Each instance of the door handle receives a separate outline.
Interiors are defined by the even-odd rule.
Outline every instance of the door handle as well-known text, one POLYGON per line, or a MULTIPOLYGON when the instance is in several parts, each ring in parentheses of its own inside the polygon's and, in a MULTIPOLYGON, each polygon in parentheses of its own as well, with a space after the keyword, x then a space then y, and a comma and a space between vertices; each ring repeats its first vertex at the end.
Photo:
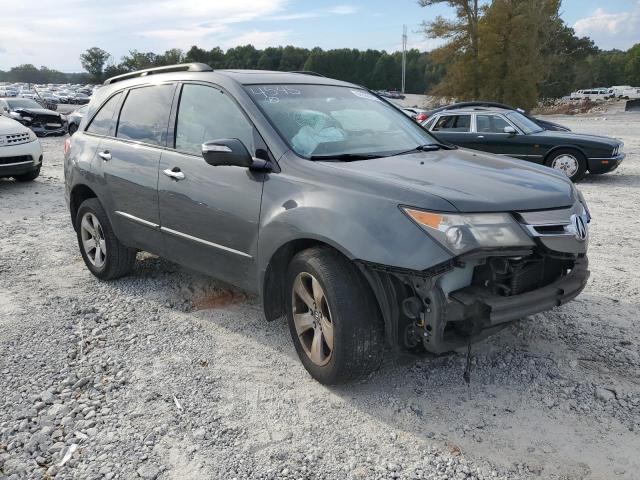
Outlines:
POLYGON ((478 135, 477 138, 485 138, 484 135, 478 135))
POLYGON ((112 159, 112 156, 108 150, 104 150, 106 151, 99 152, 98 154, 104 161, 108 161, 112 159))
POLYGON ((167 169, 163 170, 163 173, 167 176, 177 181, 185 178, 184 172, 183 174, 178 167, 174 167, 173 169, 167 169))

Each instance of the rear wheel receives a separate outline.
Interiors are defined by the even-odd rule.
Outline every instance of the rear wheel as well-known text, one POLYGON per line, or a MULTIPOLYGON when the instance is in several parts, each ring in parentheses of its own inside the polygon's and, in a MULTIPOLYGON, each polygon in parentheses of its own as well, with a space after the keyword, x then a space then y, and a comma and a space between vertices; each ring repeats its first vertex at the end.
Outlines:
POLYGON ((288 305, 287 314, 290 331, 298 356, 309 373, 318 381, 325 384, 336 384, 354 380, 365 376, 380 366, 383 350, 383 326, 374 296, 356 266, 337 252, 327 247, 315 247, 298 253, 290 263, 287 276, 288 305))
POLYGON ((23 174, 14 176, 15 180, 19 182, 26 182, 35 180, 40 174, 40 167, 38 167, 38 168, 30 172, 23 174))
POLYGON ((114 233, 107 216, 100 202, 94 197, 83 202, 78 210, 76 218, 76 228, 78 242, 83 259, 88 269, 97 277, 104 280, 112 280, 123 276, 129 273, 134 264, 136 256, 136 250, 123 245, 117 238, 114 233))
POLYGON ((576 150, 570 149, 560 149, 553 152, 547 159, 545 163, 548 166, 563 173, 574 182, 579 181, 585 177, 587 166, 586 159, 582 153, 576 150))

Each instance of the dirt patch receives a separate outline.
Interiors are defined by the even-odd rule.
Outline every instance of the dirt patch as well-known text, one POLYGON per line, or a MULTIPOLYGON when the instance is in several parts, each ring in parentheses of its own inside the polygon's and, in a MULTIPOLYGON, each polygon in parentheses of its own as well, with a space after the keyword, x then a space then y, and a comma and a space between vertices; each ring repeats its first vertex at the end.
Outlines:
POLYGON ((242 303, 248 300, 246 293, 240 291, 226 290, 215 290, 196 296, 191 299, 192 311, 215 309, 225 307, 232 304, 242 303))

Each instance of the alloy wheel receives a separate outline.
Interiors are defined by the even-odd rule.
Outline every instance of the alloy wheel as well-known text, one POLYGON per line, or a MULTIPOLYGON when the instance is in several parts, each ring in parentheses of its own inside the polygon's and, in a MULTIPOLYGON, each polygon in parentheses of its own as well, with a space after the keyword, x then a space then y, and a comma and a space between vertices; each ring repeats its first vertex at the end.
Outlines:
POLYGON ((98 268, 102 268, 106 261, 107 249, 102 227, 96 216, 90 212, 86 212, 82 218, 80 228, 82 244, 86 256, 91 264, 98 268))
POLYGON ((334 327, 331 314, 324 291, 316 278, 308 272, 301 272, 296 277, 293 283, 292 294, 292 306, 294 325, 302 348, 311 361, 318 366, 326 365, 330 360, 333 352, 334 344, 334 327))
POLYGON ((578 159, 574 156, 569 154, 561 154, 552 161, 551 167, 557 170, 561 171, 570 178, 574 176, 577 172, 579 168, 579 163, 578 159))

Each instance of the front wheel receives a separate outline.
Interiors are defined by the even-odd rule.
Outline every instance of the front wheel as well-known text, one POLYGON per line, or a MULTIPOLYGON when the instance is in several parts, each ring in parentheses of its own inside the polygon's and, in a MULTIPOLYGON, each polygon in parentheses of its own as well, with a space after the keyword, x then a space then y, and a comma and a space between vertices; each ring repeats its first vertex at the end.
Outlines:
POLYGON ((90 198, 81 204, 76 217, 76 228, 78 242, 83 259, 88 269, 98 278, 104 280, 111 280, 124 276, 132 269, 136 256, 136 250, 123 245, 115 235, 105 211, 99 201, 95 198, 90 198))
POLYGON ((583 154, 576 150, 568 149, 559 149, 552 153, 547 159, 545 163, 548 166, 565 174, 572 182, 577 182, 583 179, 586 173, 587 166, 586 159, 583 154))
POLYGON ((290 331, 298 356, 306 369, 315 379, 324 384, 338 384, 362 378, 378 368, 382 360, 383 346, 383 327, 376 301, 368 285, 354 264, 337 252, 327 247, 314 247, 297 254, 290 263, 287 274, 288 309, 287 314, 290 331))

